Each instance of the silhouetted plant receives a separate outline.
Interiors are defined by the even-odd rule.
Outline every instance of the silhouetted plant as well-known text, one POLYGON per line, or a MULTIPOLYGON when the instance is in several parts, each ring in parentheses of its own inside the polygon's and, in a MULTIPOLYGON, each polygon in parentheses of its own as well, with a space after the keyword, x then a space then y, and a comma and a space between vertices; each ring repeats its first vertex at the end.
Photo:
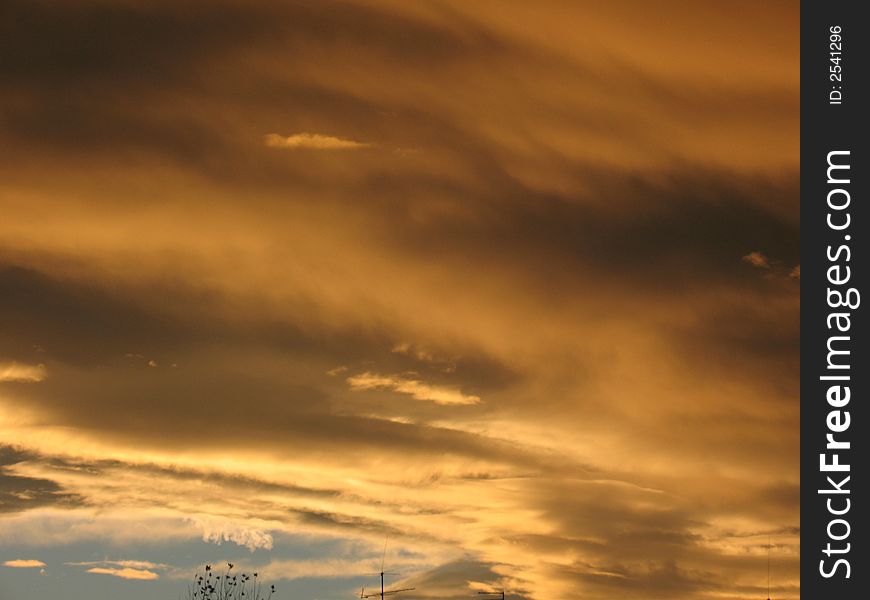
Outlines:
POLYGON ((186 600, 269 600, 276 591, 274 584, 268 586, 261 581, 258 572, 233 574, 233 563, 227 563, 227 567, 223 573, 218 574, 214 572, 211 565, 206 565, 203 573, 197 572, 194 576, 194 582, 188 586, 186 600))

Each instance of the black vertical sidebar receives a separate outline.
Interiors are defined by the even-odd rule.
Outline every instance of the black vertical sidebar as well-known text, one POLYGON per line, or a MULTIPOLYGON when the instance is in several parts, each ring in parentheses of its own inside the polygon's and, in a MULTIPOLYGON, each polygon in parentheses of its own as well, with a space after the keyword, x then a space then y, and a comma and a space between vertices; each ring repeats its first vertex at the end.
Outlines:
POLYGON ((870 336, 866 318, 870 296, 858 298, 858 294, 869 291, 865 285, 870 264, 867 248, 870 226, 868 190, 867 115, 870 100, 867 93, 870 23, 858 17, 862 2, 807 0, 801 3, 801 465, 801 592, 805 598, 847 600, 866 598, 870 568, 867 556, 870 534, 867 530, 867 494, 859 491, 870 489, 870 474, 866 468, 870 431, 867 410, 870 370, 866 350, 870 336))

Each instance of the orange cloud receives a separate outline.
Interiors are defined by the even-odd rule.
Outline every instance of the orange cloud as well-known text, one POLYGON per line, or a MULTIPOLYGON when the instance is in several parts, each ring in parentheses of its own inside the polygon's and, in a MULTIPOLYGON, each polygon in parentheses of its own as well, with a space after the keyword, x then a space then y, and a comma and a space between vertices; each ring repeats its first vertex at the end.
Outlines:
POLYGON ((165 569, 169 568, 169 565, 149 561, 131 560, 106 560, 102 561, 76 562, 64 563, 73 566, 113 566, 136 569, 136 570, 165 569))
POLYGON ((358 149, 369 147, 371 144, 336 137, 318 134, 304 133, 295 134, 288 136, 283 136, 273 133, 265 136, 265 145, 272 148, 295 149, 337 150, 358 149))
POLYGON ((108 575, 124 579, 135 580, 155 580, 160 578, 158 574, 148 570, 142 570, 130 568, 113 568, 95 567, 87 570, 88 573, 108 575))
POLYGON ((770 268, 770 262, 767 256, 762 253, 757 251, 753 251, 743 256, 742 260, 755 267, 762 268, 770 268))
POLYGON ((0 382, 20 382, 27 383, 43 381, 47 376, 47 370, 45 366, 41 364, 35 365, 29 365, 13 362, 9 363, 0 363, 0 382))
POLYGON ((448 387, 428 384, 416 379, 395 375, 382 375, 366 372, 347 378, 347 382, 353 390, 387 390, 410 395, 416 400, 429 401, 444 405, 464 405, 477 404, 481 402, 480 396, 464 394, 460 390, 448 387))
POLYGON ((38 560, 30 559, 17 559, 13 560, 8 560, 2 563, 4 566, 14 568, 41 568, 46 566, 46 563, 38 560))

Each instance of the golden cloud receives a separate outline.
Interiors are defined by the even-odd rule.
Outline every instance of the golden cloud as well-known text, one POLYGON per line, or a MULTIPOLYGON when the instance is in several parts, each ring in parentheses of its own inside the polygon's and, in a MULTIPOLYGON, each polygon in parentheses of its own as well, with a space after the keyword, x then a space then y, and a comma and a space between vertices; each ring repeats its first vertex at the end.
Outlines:
POLYGON ((43 381, 47 376, 47 370, 44 364, 40 364, 34 365, 22 364, 15 362, 9 363, 0 363, 0 382, 20 382, 27 383, 43 381))
POLYGON ((2 563, 4 566, 14 568, 41 568, 46 566, 46 563, 38 560, 30 559, 17 559, 13 560, 8 560, 2 563))
POLYGON ((759 251, 752 251, 742 257, 742 260, 755 267, 767 269, 770 268, 770 262, 769 258, 759 251))
POLYGON ((460 390, 443 386, 430 385, 419 380, 397 375, 383 375, 367 372, 347 378, 347 382, 353 390, 387 390, 409 395, 416 400, 429 401, 443 405, 464 405, 477 404, 481 402, 480 396, 463 394, 460 390))
POLYGON ((287 136, 272 133, 265 135, 265 145, 272 148, 291 149, 341 150, 366 148, 371 144, 326 135, 306 133, 300 133, 287 136))
POLYGON ((148 570, 142 570, 130 568, 118 568, 94 567, 86 570, 88 573, 108 575, 124 579, 133 580, 154 580, 159 579, 160 575, 148 570))
POLYGON ((132 560, 105 560, 103 561, 77 562, 69 562, 64 564, 75 566, 112 566, 136 569, 138 570, 161 569, 168 569, 170 566, 162 563, 155 563, 150 561, 132 560))

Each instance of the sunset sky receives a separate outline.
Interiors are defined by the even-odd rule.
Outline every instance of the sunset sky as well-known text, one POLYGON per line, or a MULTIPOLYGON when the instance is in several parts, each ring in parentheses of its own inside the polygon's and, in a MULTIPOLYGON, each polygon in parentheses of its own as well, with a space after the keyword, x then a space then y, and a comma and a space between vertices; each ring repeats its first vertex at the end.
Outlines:
POLYGON ((375 586, 386 537, 388 583, 418 589, 404 598, 471 598, 480 590, 505 588, 512 600, 746 600, 767 598, 767 544, 771 540, 771 598, 799 598, 799 2, 339 1, 4 0, 0 13, 0 598, 176 599, 197 566, 229 560, 276 583, 280 600, 340 600, 375 586))

